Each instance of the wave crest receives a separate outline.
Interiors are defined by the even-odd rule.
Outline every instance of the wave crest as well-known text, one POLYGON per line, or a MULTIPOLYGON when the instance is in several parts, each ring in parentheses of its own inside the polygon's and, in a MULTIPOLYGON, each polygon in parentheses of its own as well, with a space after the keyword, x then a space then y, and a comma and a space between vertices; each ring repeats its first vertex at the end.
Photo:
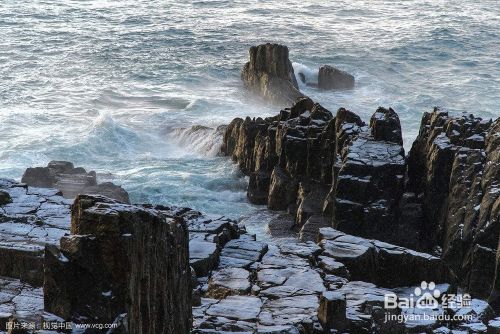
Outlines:
POLYGON ((319 69, 317 68, 313 69, 301 63, 295 62, 293 62, 292 65, 294 69, 294 73, 300 89, 307 87, 309 83, 309 85, 317 85, 318 81, 318 73, 319 69))
POLYGON ((199 125, 195 125, 188 128, 178 128, 174 129, 171 135, 172 139, 177 145, 181 146, 189 152, 195 152, 208 157, 214 157, 219 154, 226 125, 221 125, 215 128, 199 125))

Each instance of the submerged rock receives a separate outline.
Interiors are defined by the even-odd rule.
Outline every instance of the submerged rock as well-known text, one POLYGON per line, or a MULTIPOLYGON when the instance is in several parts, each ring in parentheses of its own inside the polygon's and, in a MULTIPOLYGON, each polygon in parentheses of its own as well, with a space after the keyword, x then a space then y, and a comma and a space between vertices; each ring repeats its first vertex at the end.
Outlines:
POLYGON ((25 172, 22 178, 22 182, 32 187, 51 188, 59 189, 64 197, 73 199, 79 194, 97 194, 112 198, 124 203, 129 203, 129 195, 123 188, 110 182, 97 183, 96 174, 94 171, 87 172, 83 167, 75 167, 71 162, 61 161, 52 161, 45 167, 40 167, 28 168, 25 172))
POLYGON ((246 88, 250 91, 259 95, 265 99, 274 103, 287 104, 292 103, 299 98, 304 96, 299 90, 292 65, 289 59, 289 52, 287 47, 283 45, 269 43, 256 46, 252 46, 249 51, 250 60, 246 63, 241 72, 241 78, 246 88))
POLYGON ((319 68, 318 77, 318 87, 321 89, 353 89, 355 81, 353 76, 346 72, 329 65, 324 65, 319 68))

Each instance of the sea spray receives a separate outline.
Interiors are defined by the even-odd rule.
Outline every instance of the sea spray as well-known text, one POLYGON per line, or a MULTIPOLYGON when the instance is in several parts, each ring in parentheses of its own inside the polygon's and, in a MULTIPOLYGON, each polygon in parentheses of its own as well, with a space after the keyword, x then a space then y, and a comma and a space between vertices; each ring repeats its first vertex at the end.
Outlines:
POLYGON ((214 157, 218 155, 221 146, 225 128, 227 126, 223 125, 214 128, 198 125, 187 128, 178 128, 173 130, 170 137, 175 143, 183 148, 188 152, 195 152, 206 157, 214 157))
POLYGON ((300 89, 304 89, 309 85, 316 86, 318 82, 318 72, 319 68, 314 69, 307 66, 301 63, 297 62, 291 62, 294 69, 294 73, 300 89))

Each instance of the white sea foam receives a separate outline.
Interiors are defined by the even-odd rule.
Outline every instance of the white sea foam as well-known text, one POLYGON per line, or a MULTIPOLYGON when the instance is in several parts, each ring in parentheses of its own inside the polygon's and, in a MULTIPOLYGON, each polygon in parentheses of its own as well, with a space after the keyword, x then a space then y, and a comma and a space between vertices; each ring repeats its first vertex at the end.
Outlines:
POLYGON ((293 66, 296 79, 299 85, 299 88, 302 89, 306 88, 308 83, 309 84, 316 85, 318 82, 318 72, 319 68, 312 68, 298 62, 293 62, 292 65, 293 66), (302 81, 302 79, 305 79, 305 82, 302 81))
POLYGON ((186 128, 178 128, 174 129, 170 136, 173 142, 182 147, 187 152, 194 152, 206 157, 214 157, 219 154, 222 143, 225 126, 220 126, 215 128, 197 125, 186 128))

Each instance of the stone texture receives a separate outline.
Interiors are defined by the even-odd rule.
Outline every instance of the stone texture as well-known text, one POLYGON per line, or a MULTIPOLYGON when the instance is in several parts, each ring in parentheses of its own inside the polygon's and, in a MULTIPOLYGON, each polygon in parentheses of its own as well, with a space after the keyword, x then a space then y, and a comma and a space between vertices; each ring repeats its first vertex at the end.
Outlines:
MULTIPOLYGON (((448 113, 436 108, 432 113, 424 113, 418 137, 413 144, 408 159, 408 183, 410 190, 418 194, 423 193, 424 214, 426 219, 426 231, 436 236, 435 243, 441 243, 443 234, 447 203, 450 187, 450 179, 456 151, 461 147, 476 149, 483 149, 487 129, 491 126, 491 121, 485 121, 467 113, 458 118, 450 117, 448 113), (482 141, 470 141, 475 136, 481 137, 482 141)), ((457 185, 452 183, 452 187, 457 185)))
POLYGON ((212 273, 209 283, 209 289, 207 293, 208 296, 213 298, 222 299, 230 295, 243 295, 249 293, 251 288, 250 278, 250 274, 248 270, 241 268, 226 267, 212 273))
POLYGON ((82 167, 75 167, 71 162, 61 161, 52 161, 45 167, 40 167, 28 168, 25 172, 22 178, 22 182, 30 186, 45 188, 55 188, 60 190, 63 196, 70 199, 74 199, 79 194, 97 194, 112 198, 125 203, 129 203, 129 198, 128 194, 122 187, 115 185, 111 182, 97 183, 96 174, 94 171, 88 172, 82 167))
POLYGON ((300 241, 316 241, 318 232, 320 228, 327 227, 331 226, 331 219, 322 215, 316 214, 312 214, 307 220, 300 230, 299 237, 300 241))
POLYGON ((277 165, 273 170, 271 177, 270 184, 270 188, 268 196, 268 202, 267 202, 269 209, 276 210, 287 210, 289 206, 295 202, 298 188, 298 183, 294 180, 284 171, 277 165))
POLYGON ((443 258, 452 268, 458 277, 460 284, 475 296, 485 298, 489 295, 494 284, 495 261, 494 254, 498 248, 499 228, 499 203, 500 156, 498 153, 500 145, 500 121, 483 120, 470 114, 463 114, 459 116, 451 116, 446 112, 436 109, 431 113, 424 113, 419 135, 413 145, 408 158, 408 188, 421 198, 423 218, 422 235, 431 236, 429 243, 442 248, 443 258))
POLYGON ((35 286, 41 286, 43 282, 43 254, 44 244, 57 244, 62 236, 68 232, 70 223, 69 212, 71 202, 60 196, 58 191, 31 187, 8 180, 0 179, 0 189, 9 197, 10 201, 0 207, 0 276, 5 276, 20 279, 35 286))
POLYGON ((157 333, 174 333, 187 332, 191 326, 191 291, 188 248, 188 234, 186 224, 181 220, 169 218, 157 210, 123 204, 101 196, 93 195, 80 195, 76 199, 72 209, 71 229, 72 235, 61 238, 60 250, 53 246, 47 246, 45 256, 44 304, 46 310, 67 319, 79 319, 86 318, 95 322, 110 323, 123 313, 128 313, 128 332, 157 333))
POLYGON ((399 210, 399 202, 404 190, 404 184, 405 166, 404 151, 401 145, 384 141, 376 141, 370 136, 360 135, 343 149, 341 167, 333 187, 335 196, 334 221, 334 227, 345 232, 371 238, 393 242, 397 242, 399 236, 392 234, 396 231, 393 227, 398 223, 399 210))
POLYGON ((442 260, 429 254, 417 252, 412 250, 375 240, 370 240, 345 234, 330 228, 324 228, 320 230, 323 239, 319 242, 323 250, 322 255, 333 259, 344 264, 349 271, 351 279, 375 283, 380 286, 389 287, 405 286, 419 283, 425 280, 431 280, 437 283, 453 281, 453 275, 442 260))
MULTIPOLYGON (((451 116, 437 108, 431 113, 424 113, 419 134, 407 158, 403 148, 399 117, 393 109, 380 107, 373 115, 368 126, 355 113, 340 107, 335 116, 310 99, 304 98, 274 117, 232 121, 234 126, 226 132, 222 153, 233 157, 244 173, 250 176, 249 197, 258 197, 261 204, 267 191, 267 208, 286 211, 294 216, 294 228, 303 240, 315 240, 317 230, 329 225, 348 234, 367 238, 337 245, 334 260, 344 264, 352 278, 392 287, 402 284, 412 284, 427 278, 413 274, 412 266, 420 268, 438 280, 454 282, 477 298, 489 298, 494 307, 499 309, 498 269, 499 217, 499 146, 500 120, 483 120, 470 114, 451 116), (401 272, 400 277, 391 277, 389 270, 401 272), (365 239, 383 240, 376 245, 365 239), (357 263, 351 268, 347 262, 357 263)), ((282 285, 288 279, 282 275, 288 270, 276 271, 263 268, 269 286, 282 285)), ((327 287, 345 286, 345 279, 333 273, 325 273, 324 280, 327 287)), ((320 260, 319 267, 326 271, 331 268, 320 260)), ((416 324, 411 330, 419 330, 420 324, 416 324)))
POLYGON ((355 79, 352 75, 344 71, 338 69, 332 66, 324 65, 319 68, 318 77, 318 87, 321 89, 350 89, 354 88, 355 79))
POLYGON ((391 108, 387 109, 380 106, 372 116, 370 120, 370 126, 372 135, 375 140, 380 141, 387 141, 402 145, 403 143, 401 128, 399 117, 395 111, 391 108))
POLYGON ((299 90, 292 65, 289 59, 289 52, 287 47, 283 45, 269 43, 256 46, 252 46, 249 51, 250 60, 246 63, 241 72, 241 78, 244 84, 245 88, 271 102, 287 104, 292 103, 298 98, 304 96, 299 90))
POLYGON ((318 311, 318 317, 324 329, 337 329, 342 330, 347 327, 346 308, 346 298, 343 294, 336 292, 329 291, 322 294, 320 300, 320 305, 318 311))
POLYGON ((211 316, 220 316, 231 319, 245 321, 249 321, 257 319, 260 312, 262 306, 262 302, 259 298, 251 296, 230 296, 217 302, 213 304, 207 309, 206 313, 211 316))

